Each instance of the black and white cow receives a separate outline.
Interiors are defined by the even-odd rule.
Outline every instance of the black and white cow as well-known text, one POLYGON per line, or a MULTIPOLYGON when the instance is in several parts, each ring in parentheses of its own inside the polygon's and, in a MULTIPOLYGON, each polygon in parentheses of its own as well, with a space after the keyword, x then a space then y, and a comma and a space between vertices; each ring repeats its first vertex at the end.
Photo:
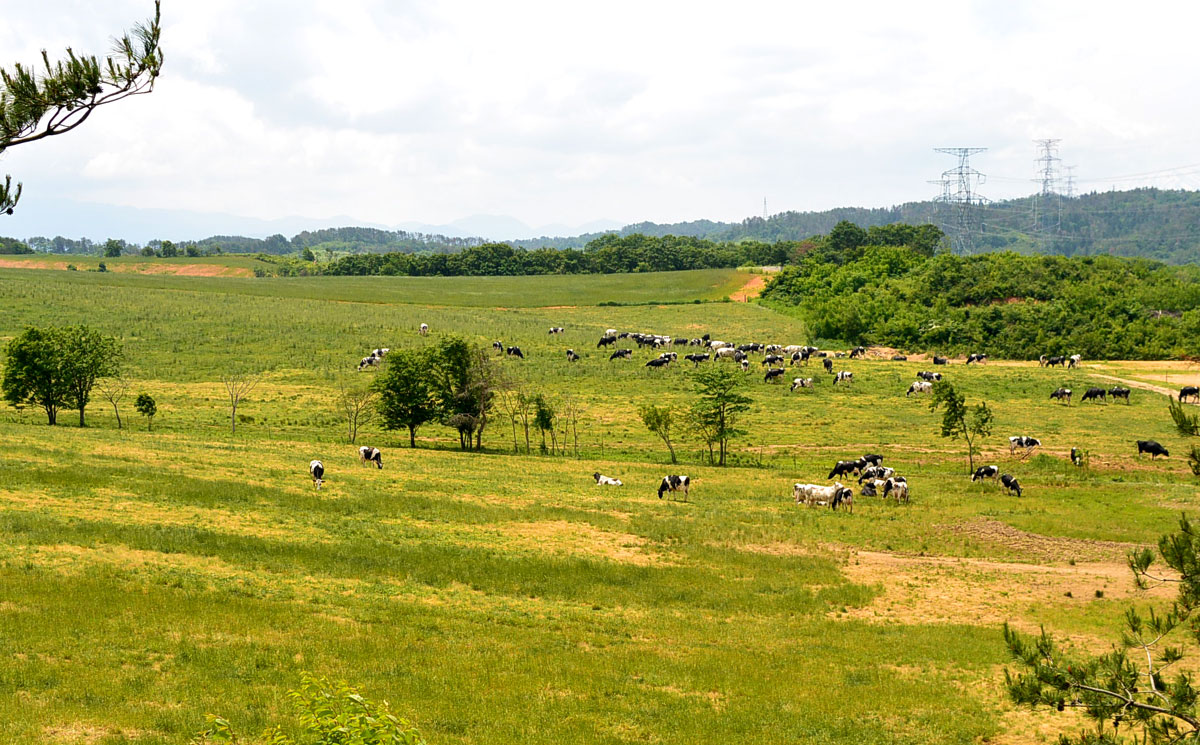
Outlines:
POLYGON ((1010 454, 1013 454, 1017 448, 1024 448, 1027 452, 1041 445, 1040 440, 1027 436, 1009 436, 1010 444, 1010 454))
POLYGON ((1152 459, 1158 455, 1169 457, 1169 451, 1159 443, 1151 440, 1147 441, 1140 440, 1136 442, 1139 455, 1147 453, 1151 455, 1152 459))
POLYGON ((907 361, 907 355, 893 355, 891 358, 892 361, 907 361))
POLYGON ((698 354, 697 352, 692 354, 685 355, 685 359, 694 363, 694 366, 698 367, 699 363, 709 360, 711 354, 707 353, 698 354))
POLYGON ((908 485, 905 478, 901 476, 896 476, 887 478, 884 484, 882 497, 885 499, 891 495, 895 497, 897 503, 909 504, 909 498, 908 485))
POLYGON ((992 465, 978 467, 971 477, 972 482, 980 481, 987 478, 995 479, 999 474, 998 466, 992 465))
POLYGON ((1018 497, 1022 497, 1022 489, 1017 479, 1009 474, 1004 474, 1000 476, 1000 481, 1004 488, 1018 497))
POLYGON ((853 382, 853 373, 850 371, 840 371, 836 374, 833 385, 837 385, 838 382, 843 382, 848 384, 853 382))
POLYGON ((1075 368, 1080 364, 1081 360, 1081 355, 1077 354, 1073 354, 1068 359, 1068 368, 1075 368))
POLYGON ((609 358, 610 361, 621 359, 630 359, 632 354, 632 349, 618 349, 611 354, 609 358))
POLYGON ((548 334, 559 334, 563 333, 565 329, 562 327, 551 327, 548 332, 548 334))
POLYGON ((774 354, 767 354, 759 364, 763 366, 768 366, 783 362, 784 358, 783 356, 774 354))
POLYGON ((505 349, 506 355, 516 357, 520 359, 524 359, 524 355, 521 349, 517 346, 510 346, 505 349))
POLYGON ((940 372, 921 371, 917 373, 917 377, 928 382, 937 382, 941 380, 943 376, 940 372))
POLYGON ((860 474, 867 465, 867 461, 863 460, 857 460, 855 461, 838 461, 826 478, 829 479, 846 475, 852 473, 856 475, 860 474))
POLYGON ((658 368, 666 367, 670 364, 671 360, 670 358, 659 357, 659 358, 652 359, 645 363, 645 367, 658 368))
POLYGON ((906 397, 915 394, 926 394, 932 392, 932 383, 925 381, 914 381, 910 386, 906 393, 906 397))
POLYGON ((879 454, 864 454, 860 460, 867 464, 875 466, 879 466, 882 464, 884 457, 879 454))
POLYGON ((826 373, 833 374, 833 360, 827 357, 823 361, 823 366, 826 373))
POLYGON ((608 477, 597 472, 592 475, 597 485, 622 486, 623 482, 618 479, 608 477))
POLYGON ((597 348, 606 347, 617 342, 618 339, 616 335, 605 335, 598 341, 597 348))
POLYGON ((986 354, 980 354, 974 353, 969 355, 966 361, 966 364, 978 363, 982 363, 986 362, 987 356, 986 354))
POLYGON ((1083 395, 1080 402, 1085 402, 1091 400, 1098 400, 1107 402, 1107 392, 1105 389, 1098 387, 1090 387, 1083 395))
POLYGON ((375 355, 370 355, 361 359, 357 369, 359 371, 372 367, 378 366, 382 359, 374 356, 375 355))
POLYGON ((502 353, 504 350, 504 345, 501 341, 497 340, 492 343, 493 349, 502 353))
POLYGON ((1185 386, 1180 389, 1178 398, 1181 403, 1187 398, 1191 397, 1195 401, 1200 402, 1200 387, 1196 386, 1185 386))
POLYGON ((1129 403, 1131 390, 1120 386, 1115 386, 1108 391, 1108 394, 1114 401, 1119 398, 1125 400, 1127 404, 1129 403))
POLYGON ((429 331, 429 326, 425 323, 421 323, 419 327, 419 334, 423 336, 428 335, 429 331))
POLYGON ((686 475, 669 475, 663 477, 658 490, 658 496, 661 500, 664 494, 668 493, 673 494, 682 492, 684 501, 688 501, 688 496, 690 484, 690 478, 686 475))
POLYGON ((310 474, 317 490, 320 490, 323 483, 323 477, 325 470, 321 460, 312 460, 310 463, 310 474))
POLYGON ((580 356, 572 349, 568 349, 566 352, 566 357, 568 362, 574 362, 579 360, 580 356))
POLYGON ((814 382, 813 378, 794 378, 789 391, 793 392, 798 388, 813 388, 814 382))
POLYGON ((1066 364, 1066 358, 1063 356, 1052 356, 1046 358, 1045 362, 1045 366, 1052 367, 1066 364))
POLYGON ((949 359, 945 357, 940 357, 935 355, 933 358, 933 363, 935 366, 944 365, 949 365, 949 359))
POLYGON ((864 469, 858 479, 858 483, 863 483, 863 481, 870 479, 889 479, 895 475, 895 470, 889 467, 879 465, 875 466, 870 466, 864 469))
POLYGON ((1054 400, 1065 401, 1069 407, 1072 395, 1072 390, 1068 388, 1063 387, 1056 390, 1050 394, 1050 399, 1054 400))
POLYGON ((359 446, 360 460, 361 465, 375 464, 378 469, 382 469, 381 451, 377 448, 369 446, 359 446))
POLYGON ((768 369, 764 377, 764 382, 768 382, 781 381, 783 376, 786 371, 785 368, 772 368, 768 369))
POLYGON ((851 359, 859 358, 865 355, 866 352, 866 348, 862 346, 858 346, 851 351, 849 355, 851 359))

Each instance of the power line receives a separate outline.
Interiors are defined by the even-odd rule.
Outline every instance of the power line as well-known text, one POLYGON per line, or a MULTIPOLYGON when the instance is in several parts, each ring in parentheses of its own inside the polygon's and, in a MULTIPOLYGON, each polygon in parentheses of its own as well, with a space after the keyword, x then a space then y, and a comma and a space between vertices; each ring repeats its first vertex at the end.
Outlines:
POLYGON ((941 220, 949 228, 952 223, 956 235, 951 238, 964 253, 971 244, 970 235, 976 224, 973 207, 986 204, 989 200, 978 193, 977 186, 986 182, 986 176, 970 166, 970 156, 987 151, 985 147, 969 147, 967 148, 934 148, 935 152, 947 154, 957 158, 958 163, 956 167, 943 171, 940 181, 930 182, 942 185, 942 194, 934 200, 941 204, 950 214, 946 216, 952 219, 941 220))

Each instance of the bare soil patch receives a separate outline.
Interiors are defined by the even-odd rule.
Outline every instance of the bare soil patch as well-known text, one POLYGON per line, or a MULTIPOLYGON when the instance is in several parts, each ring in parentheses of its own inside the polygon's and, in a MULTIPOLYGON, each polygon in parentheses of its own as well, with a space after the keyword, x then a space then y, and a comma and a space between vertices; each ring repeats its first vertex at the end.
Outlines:
POLYGON ((999 521, 983 519, 949 527, 949 532, 993 544, 1011 550, 1016 550, 1023 556, 1046 561, 1087 561, 1116 562, 1124 566, 1125 559, 1131 550, 1141 548, 1139 544, 1040 535, 1024 531, 999 521))
POLYGON ((253 276, 253 272, 247 268, 226 266, 218 264, 166 264, 135 263, 131 264, 116 264, 110 268, 111 272, 134 273, 150 275, 165 275, 207 277, 248 277, 253 276))
POLYGON ((766 285, 767 280, 767 276, 763 274, 755 274, 743 285, 741 289, 730 295, 731 300, 737 302, 747 302, 752 299, 759 297, 766 285))
POLYGON ((14 259, 0 259, 0 268, 35 269, 67 270, 68 262, 61 262, 33 261, 14 259))

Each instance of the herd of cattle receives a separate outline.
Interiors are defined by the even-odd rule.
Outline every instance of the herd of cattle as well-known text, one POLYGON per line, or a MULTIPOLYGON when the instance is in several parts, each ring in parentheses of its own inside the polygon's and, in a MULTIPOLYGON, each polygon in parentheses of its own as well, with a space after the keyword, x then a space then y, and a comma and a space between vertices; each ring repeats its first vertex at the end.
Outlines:
MULTIPOLYGON (((678 361, 678 353, 671 351, 677 343, 709 350, 683 355, 696 367, 707 361, 729 360, 749 371, 751 354, 763 354, 760 365, 767 368, 763 382, 780 382, 787 371, 778 364, 805 365, 814 357, 821 358, 824 371, 833 376, 833 385, 853 383, 852 371, 834 371, 834 359, 846 357, 853 359, 866 356, 865 346, 831 353, 810 345, 788 345, 753 343, 737 345, 705 336, 687 339, 655 334, 622 332, 607 328, 596 346, 604 349, 630 339, 640 348, 668 349, 644 363, 649 368, 664 368, 678 361)), ((837 461, 827 479, 856 476, 861 496, 891 498, 906 505, 909 501, 908 479, 882 464, 883 455, 869 454, 853 461, 837 461)), ((792 494, 796 503, 853 511, 854 491, 837 480, 831 485, 795 483, 792 494)), ((971 475, 971 481, 997 480, 1008 492, 1020 497, 1024 493, 1016 477, 1000 471, 998 465, 979 466, 971 475)), ((1130 389, 1119 386, 1110 388, 1092 387, 1082 394, 1081 401, 1107 402, 1109 398, 1129 403, 1130 389)), ((691 479, 686 475, 667 475, 659 482, 658 497, 681 494, 687 500, 691 479)), ((934 383, 944 379, 941 372, 919 371, 904 396, 930 394, 934 383)), ((1039 366, 1077 368, 1082 358, 1078 354, 1067 356, 1040 356, 1039 366)), ((1042 444, 1037 438, 1023 435, 1010 437, 1010 455, 1022 449, 1026 456, 1042 444)), ((376 447, 359 447, 360 463, 382 468, 382 455, 376 447)), ((1170 456, 1168 450, 1155 440, 1138 440, 1138 454, 1170 456)), ((360 361, 359 371, 379 365, 390 350, 378 347, 360 361)), ((524 359, 522 348, 494 341, 493 349, 507 356, 524 359)), ((323 483, 324 467, 320 460, 310 462, 310 473, 318 490, 323 483)), ((1189 398, 1200 404, 1200 387, 1184 386, 1179 393, 1181 403, 1189 398)), ((1050 394, 1050 399, 1070 404, 1074 392, 1062 386, 1050 394)), ((623 481, 594 472, 593 479, 599 486, 623 486, 623 481)), ((792 379, 791 391, 814 388, 814 377, 792 379)), ((610 353, 609 361, 632 359, 633 348, 619 348, 610 353)), ((968 354, 966 365, 986 363, 987 354, 968 354)), ((578 362, 582 357, 572 349, 565 350, 568 363, 578 362)), ((931 360, 935 366, 950 365, 950 359, 934 355, 931 360)), ((1072 447, 1071 462, 1081 465, 1081 451, 1072 447)), ((564 327, 550 327, 549 335, 563 334, 564 327)), ((429 325, 421 323, 419 334, 428 335, 429 325)), ((906 355, 891 355, 892 361, 907 361, 906 355)))

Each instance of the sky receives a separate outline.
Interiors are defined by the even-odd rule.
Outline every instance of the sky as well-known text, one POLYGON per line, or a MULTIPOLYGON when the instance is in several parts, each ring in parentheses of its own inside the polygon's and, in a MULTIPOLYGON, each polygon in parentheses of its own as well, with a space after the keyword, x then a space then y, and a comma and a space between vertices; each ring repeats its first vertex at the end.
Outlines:
MULTIPOLYGON (((165 0, 163 9, 165 66, 154 93, 104 108, 71 134, 12 149, 0 156, 0 170, 25 183, 26 200, 49 198, 130 207, 199 211, 265 219, 346 216, 372 224, 446 223, 472 215, 508 215, 529 225, 576 226, 602 219, 620 223, 706 219, 732 221, 767 212, 897 204, 937 196, 940 174, 956 163, 934 147, 987 147, 971 164, 988 177, 978 192, 995 200, 1034 192, 1036 138, 1058 138, 1062 165, 1073 165, 1077 191, 1148 186, 1200 189, 1200 104, 1193 36, 1200 23, 1200 2, 843 2, 526 2, 427 2, 404 0, 165 0)), ((151 0, 41 0, 6 8, 0 32, 0 65, 36 60, 41 49, 107 52, 111 38, 152 14, 151 0)))

